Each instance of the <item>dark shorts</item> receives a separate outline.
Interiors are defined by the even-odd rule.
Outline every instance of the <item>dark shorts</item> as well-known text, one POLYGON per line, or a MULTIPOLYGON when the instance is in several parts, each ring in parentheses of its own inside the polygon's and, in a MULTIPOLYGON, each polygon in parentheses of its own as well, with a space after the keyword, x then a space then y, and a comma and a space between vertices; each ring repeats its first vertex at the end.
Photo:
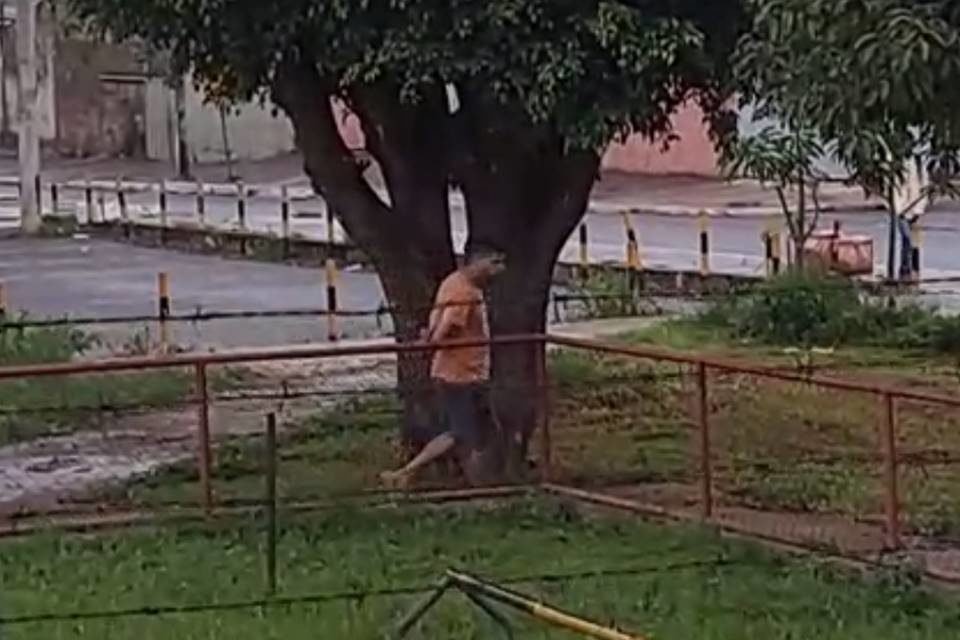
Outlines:
POLYGON ((489 423, 489 390, 487 384, 454 384, 438 382, 437 387, 441 410, 441 416, 446 430, 453 435, 459 447, 469 450, 481 449, 484 445, 486 427, 489 423))

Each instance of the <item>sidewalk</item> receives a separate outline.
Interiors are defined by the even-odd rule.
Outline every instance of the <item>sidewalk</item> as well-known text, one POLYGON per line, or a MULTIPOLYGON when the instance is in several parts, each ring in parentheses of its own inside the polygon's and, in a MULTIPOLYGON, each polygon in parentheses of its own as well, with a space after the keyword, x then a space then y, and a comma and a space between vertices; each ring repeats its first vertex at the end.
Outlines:
MULTIPOLYGON (((780 214, 780 206, 776 193, 752 181, 726 181, 720 178, 707 176, 630 174, 613 171, 604 173, 596 184, 592 195, 590 213, 617 213, 626 210, 649 214, 698 215, 704 211, 714 216, 761 217, 780 214)), ((163 179, 178 181, 173 167, 165 162, 120 159, 52 160, 47 159, 43 169, 44 181, 68 182, 89 179, 114 183, 119 175, 127 181, 155 182, 163 179)), ((303 172, 302 160, 298 154, 287 154, 267 159, 234 163, 234 174, 248 186, 278 190, 282 186, 309 193, 311 184, 303 172)), ((875 211, 881 204, 874 200, 867 201, 859 189, 831 183, 822 188, 821 204, 827 212, 852 211, 875 211)), ((196 164, 192 169, 195 178, 209 184, 229 183, 229 173, 224 163, 196 164)), ((0 157, 0 176, 16 177, 17 165, 15 160, 0 157)), ((382 188, 382 180, 374 174, 371 178, 377 188, 382 188)))

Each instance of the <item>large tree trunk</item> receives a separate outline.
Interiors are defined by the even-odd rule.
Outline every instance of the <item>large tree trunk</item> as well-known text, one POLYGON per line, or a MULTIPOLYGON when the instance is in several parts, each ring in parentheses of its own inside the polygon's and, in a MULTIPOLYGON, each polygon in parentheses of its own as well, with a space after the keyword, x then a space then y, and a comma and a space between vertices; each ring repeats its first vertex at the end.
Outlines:
MULTIPOLYGON (((451 118, 443 88, 425 96, 413 107, 400 104, 395 87, 379 86, 351 90, 346 99, 363 124, 367 145, 383 174, 391 202, 384 202, 371 190, 362 168, 341 140, 329 103, 337 87, 326 85, 315 69, 308 65, 289 69, 276 83, 275 99, 293 121, 306 171, 316 188, 337 211, 346 230, 374 263, 392 308, 398 342, 415 342, 427 321, 435 290, 444 276, 454 269, 448 191, 451 178, 463 187, 471 240, 488 242, 506 251, 509 268, 490 293, 491 326, 494 336, 544 333, 552 275, 557 256, 584 212, 599 165, 598 152, 568 152, 549 126, 531 127, 497 105, 482 107, 474 95, 461 93, 462 110, 451 118)), ((493 358, 493 406, 506 438, 498 438, 497 455, 488 457, 502 470, 503 461, 524 459, 535 424, 538 389, 534 389, 534 374, 544 351, 532 345, 495 347, 493 358)), ((412 355, 399 358, 398 382, 404 401, 404 434, 422 433, 437 422, 429 386, 427 357, 412 355)))
MULTIPOLYGON (((347 233, 365 251, 377 271, 392 311, 396 340, 401 343, 416 342, 427 322, 434 294, 442 278, 454 269, 448 202, 448 177, 432 111, 420 105, 410 109, 399 104, 389 91, 368 90, 350 96, 350 104, 364 124, 368 150, 376 160, 383 175, 391 202, 382 201, 364 176, 364 168, 340 137, 331 104, 336 88, 326 83, 313 67, 306 65, 288 69, 276 82, 275 98, 293 122, 298 144, 314 188, 335 209, 347 233)), ((425 354, 405 354, 398 357, 398 386, 404 408, 402 430, 407 440, 417 440, 414 435, 435 422, 429 383, 428 359, 425 354)))
MULTIPOLYGON (((553 271, 560 252, 586 211, 589 195, 598 171, 601 156, 593 151, 568 151, 549 126, 532 127, 520 120, 512 123, 505 109, 484 109, 480 98, 462 90, 463 112, 457 134, 469 151, 454 163, 454 176, 462 186, 466 202, 471 240, 492 244, 507 254, 507 270, 495 284, 490 294, 491 328, 494 336, 544 333, 553 271)), ((493 405, 506 436, 503 441, 507 449, 499 459, 520 463, 527 457, 530 438, 536 426, 537 405, 542 389, 536 389, 537 358, 544 358, 544 351, 534 346, 508 346, 495 347, 493 357, 493 405)))

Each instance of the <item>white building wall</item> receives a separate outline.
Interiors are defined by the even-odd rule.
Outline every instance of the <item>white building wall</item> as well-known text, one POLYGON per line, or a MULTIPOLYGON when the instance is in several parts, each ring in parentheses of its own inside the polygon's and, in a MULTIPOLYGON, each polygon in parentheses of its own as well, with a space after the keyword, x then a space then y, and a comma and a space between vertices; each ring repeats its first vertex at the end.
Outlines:
MULTIPOLYGON (((274 117, 272 104, 249 103, 229 110, 226 120, 227 137, 233 160, 257 160, 292 151, 295 147, 294 134, 289 120, 280 112, 274 117)), ((189 81, 186 96, 186 112, 185 133, 190 153, 196 161, 203 162, 225 161, 226 157, 220 111, 216 107, 203 102, 203 97, 189 81)))

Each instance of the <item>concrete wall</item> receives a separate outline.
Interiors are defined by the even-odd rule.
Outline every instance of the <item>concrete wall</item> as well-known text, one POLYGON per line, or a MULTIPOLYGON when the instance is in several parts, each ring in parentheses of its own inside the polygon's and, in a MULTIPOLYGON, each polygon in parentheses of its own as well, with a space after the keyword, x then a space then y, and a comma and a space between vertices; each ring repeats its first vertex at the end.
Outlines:
POLYGON ((131 51, 123 46, 75 40, 66 40, 59 43, 56 70, 56 84, 58 128, 57 147, 60 154, 71 157, 107 156, 118 157, 143 157, 145 144, 145 86, 141 72, 142 66, 131 51))
MULTIPOLYGON (((292 125, 282 113, 273 114, 274 106, 270 104, 249 103, 229 111, 226 118, 227 138, 231 154, 234 159, 254 160, 261 159, 292 151, 295 147, 292 125)), ((220 111, 214 106, 205 103, 203 95, 194 88, 190 81, 186 95, 186 112, 185 133, 189 150, 195 161, 206 162, 225 161, 226 155, 220 111)))
POLYGON ((628 173, 659 174, 681 174, 715 176, 719 174, 716 152, 708 135, 701 110, 696 105, 688 105, 679 111, 673 118, 674 133, 679 137, 664 150, 662 143, 650 141, 640 136, 632 136, 623 144, 614 143, 608 149, 602 164, 603 169, 620 171, 628 173))

